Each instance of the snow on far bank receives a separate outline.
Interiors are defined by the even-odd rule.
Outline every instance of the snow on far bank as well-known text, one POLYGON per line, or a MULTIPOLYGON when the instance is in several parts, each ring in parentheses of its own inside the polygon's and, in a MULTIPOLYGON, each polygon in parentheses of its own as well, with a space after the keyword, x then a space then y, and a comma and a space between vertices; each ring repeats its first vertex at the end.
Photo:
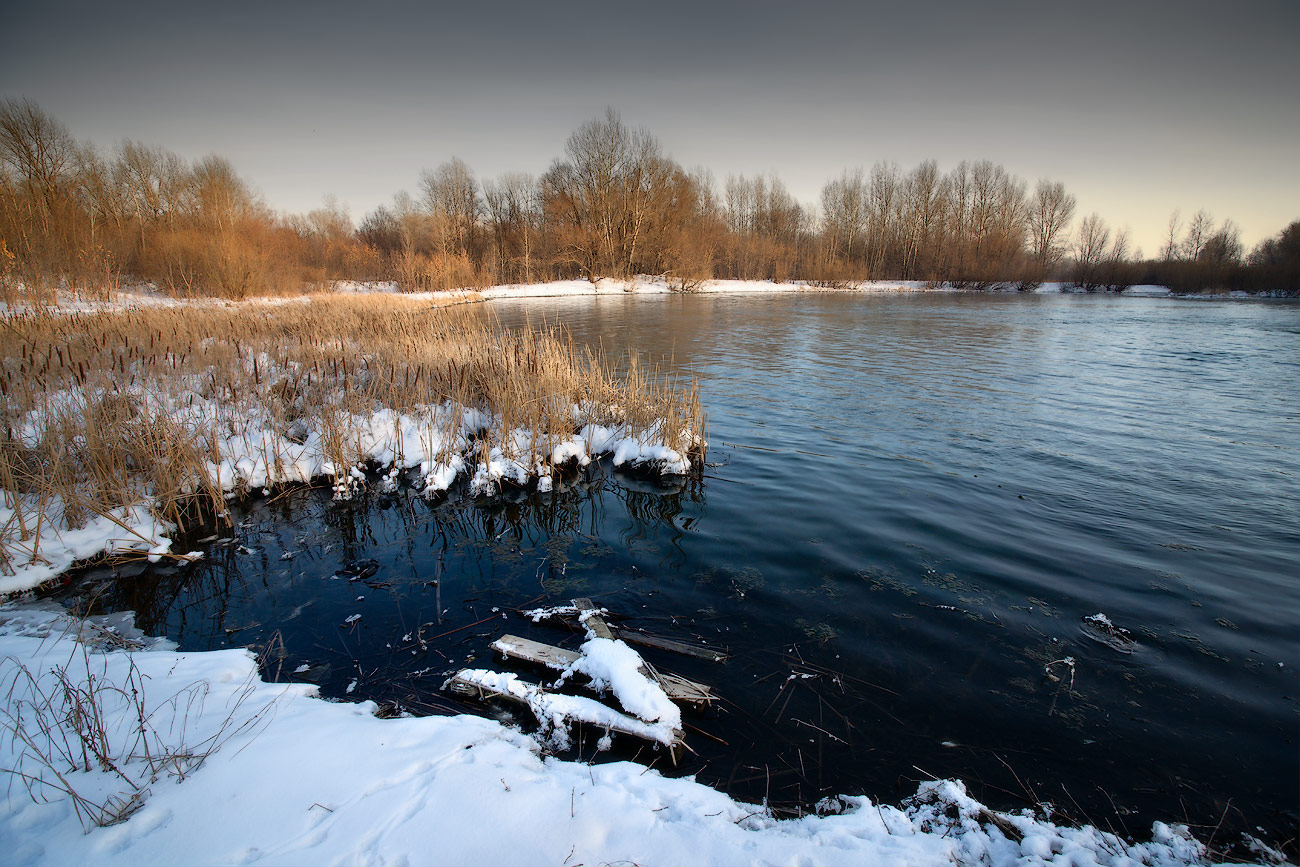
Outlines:
MULTIPOLYGON (((174 299, 149 286, 136 286, 118 291, 112 300, 88 300, 60 292, 57 310, 64 312, 86 312, 147 307, 271 305, 306 303, 319 295, 391 295, 413 300, 436 302, 449 305, 512 299, 682 294, 664 278, 644 275, 628 280, 602 278, 594 283, 585 279, 499 285, 483 288, 406 292, 394 281, 363 282, 346 280, 332 281, 325 290, 301 295, 279 296, 255 296, 242 301, 214 298, 174 299)), ((704 281, 684 294, 709 294, 754 295, 802 292, 846 292, 875 295, 980 293, 985 291, 1018 293, 1012 282, 989 291, 914 280, 883 280, 847 281, 832 288, 807 281, 776 281, 716 279, 704 281)), ((1121 292, 1092 292, 1060 282, 1044 282, 1029 290, 1029 294, 1084 294, 1200 300, 1246 300, 1292 297, 1280 290, 1249 293, 1243 291, 1176 293, 1163 285, 1134 285, 1121 292)), ((0 315, 8 311, 8 306, 0 302, 0 315)))
MULTIPOLYGON (((636 294, 680 294, 666 279, 652 276, 639 276, 630 280, 601 279, 594 283, 587 280, 554 281, 545 283, 501 285, 471 291, 484 300, 494 300, 522 298, 593 296, 636 294)), ((810 291, 822 291, 818 286, 802 281, 777 282, 754 280, 707 280, 685 294, 765 294, 810 291)), ((922 281, 867 281, 850 284, 849 290, 880 294, 927 291, 927 284, 922 281)))
POLYGON ((471 716, 377 719, 374 703, 346 704, 318 700, 312 685, 263 683, 251 654, 240 649, 188 654, 165 649, 131 652, 75 644, 70 623, 55 611, 0 605, 0 676, 8 691, 6 729, 0 735, 0 766, 49 780, 35 800, 15 777, 0 808, 0 844, 10 864, 438 864, 659 864, 1118 865, 1129 867, 1202 863, 1206 850, 1180 827, 1155 823, 1152 842, 1133 846, 1093 827, 1067 828, 1025 815, 991 814, 954 781, 926 782, 901 808, 875 803, 864 797, 827 798, 819 806, 822 814, 777 821, 761 806, 745 804, 689 779, 672 779, 628 761, 589 765, 545 757, 533 739, 491 720, 471 716), (61 781, 35 757, 68 731, 29 729, 30 743, 12 736, 15 711, 34 712, 29 702, 58 693, 57 673, 83 689, 92 675, 101 689, 112 758, 118 771, 58 768, 61 781), (108 827, 85 825, 62 787, 77 792, 91 805, 110 801, 126 819, 108 827), (154 737, 151 755, 174 760, 150 764, 143 750, 130 748, 142 715, 154 737), (139 706, 131 700, 130 684, 143 684, 139 706))

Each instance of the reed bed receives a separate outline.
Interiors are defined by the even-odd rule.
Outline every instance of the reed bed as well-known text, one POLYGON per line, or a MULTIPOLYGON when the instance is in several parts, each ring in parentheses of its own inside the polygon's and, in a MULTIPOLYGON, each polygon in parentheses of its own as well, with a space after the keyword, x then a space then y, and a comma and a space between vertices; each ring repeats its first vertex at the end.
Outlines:
POLYGON ((387 466, 386 483, 395 484, 417 465, 430 490, 443 489, 457 471, 479 469, 479 483, 497 458, 524 472, 487 473, 489 480, 544 481, 574 452, 559 447, 592 430, 604 440, 632 441, 687 456, 702 451, 704 421, 696 388, 633 365, 621 374, 587 350, 578 350, 558 327, 503 330, 481 312, 399 297, 317 297, 295 303, 194 306, 71 313, 34 309, 11 312, 0 323, 0 503, 8 520, 0 528, 0 574, 12 574, 19 557, 39 557, 30 540, 40 537, 42 522, 69 529, 142 503, 180 532, 197 521, 229 520, 228 499, 288 482, 328 478, 343 498, 366 479, 362 469, 387 466))

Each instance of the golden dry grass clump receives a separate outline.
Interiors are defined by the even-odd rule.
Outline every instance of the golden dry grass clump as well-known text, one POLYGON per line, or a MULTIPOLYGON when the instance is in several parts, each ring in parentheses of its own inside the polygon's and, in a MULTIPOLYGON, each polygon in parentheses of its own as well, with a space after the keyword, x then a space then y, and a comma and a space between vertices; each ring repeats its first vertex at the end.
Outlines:
POLYGON ((481 312, 397 296, 317 296, 288 302, 190 305, 81 313, 35 309, 10 312, 0 323, 0 491, 7 500, 9 526, 0 527, 0 570, 9 566, 3 543, 33 532, 15 498, 56 506, 68 528, 122 506, 151 501, 163 519, 182 528, 197 516, 227 518, 226 497, 240 479, 220 476, 228 443, 255 430, 275 433, 257 440, 268 484, 295 478, 284 447, 315 435, 322 451, 324 472, 343 478, 367 456, 364 440, 378 419, 393 419, 397 454, 416 446, 402 441, 412 416, 445 421, 449 409, 485 420, 470 444, 451 437, 421 445, 426 452, 466 447, 466 462, 526 433, 538 455, 548 454, 552 444, 572 438, 585 423, 619 427, 628 433, 687 454, 702 446, 703 418, 696 389, 633 367, 624 374, 572 343, 558 328, 503 330, 481 312))

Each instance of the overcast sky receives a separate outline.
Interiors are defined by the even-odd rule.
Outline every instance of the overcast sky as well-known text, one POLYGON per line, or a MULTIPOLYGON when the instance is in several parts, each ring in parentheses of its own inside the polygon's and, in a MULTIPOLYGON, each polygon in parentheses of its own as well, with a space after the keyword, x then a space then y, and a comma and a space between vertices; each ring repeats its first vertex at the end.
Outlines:
POLYGON ((1063 181, 1078 199, 1080 215, 1097 210, 1114 226, 1129 225, 1145 254, 1154 254, 1173 208, 1188 216, 1200 207, 1239 223, 1247 248, 1300 216, 1300 4, 1297 0, 1041 2, 647 2, 276 3, 76 2, 9 2, 0 37, 0 97, 31 97, 79 137, 107 147, 126 137, 166 147, 192 159, 213 151, 227 157, 274 209, 306 212, 334 193, 358 219, 401 189, 416 191, 419 172, 455 155, 469 163, 481 179, 509 170, 543 172, 575 127, 613 105, 630 125, 647 127, 680 164, 711 169, 720 182, 733 173, 776 172, 799 200, 815 203, 822 184, 846 169, 892 159, 905 169, 932 157, 946 170, 962 159, 990 159, 1031 181, 1044 176, 1063 181))

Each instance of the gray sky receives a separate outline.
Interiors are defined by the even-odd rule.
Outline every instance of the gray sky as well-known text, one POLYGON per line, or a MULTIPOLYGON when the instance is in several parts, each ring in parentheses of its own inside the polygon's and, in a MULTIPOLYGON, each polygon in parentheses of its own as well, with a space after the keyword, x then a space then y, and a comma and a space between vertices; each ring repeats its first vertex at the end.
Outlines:
POLYGON ((946 170, 962 159, 992 159, 1021 177, 1061 179, 1078 198, 1080 216, 1096 209, 1115 227, 1127 224, 1144 253, 1155 254, 1171 210, 1206 210, 1239 223, 1247 248, 1300 216, 1300 4, 1297 0, 1040 2, 675 2, 625 4, 590 2, 332 3, 11 2, 0 37, 0 96, 33 98, 78 136, 106 147, 126 137, 164 146, 192 159, 213 151, 227 157, 273 208, 306 212, 331 193, 350 206, 355 221, 403 188, 415 192, 419 172, 455 155, 468 162, 482 180, 509 169, 541 173, 575 127, 613 105, 629 124, 648 127, 680 164, 711 169, 720 182, 733 173, 776 172, 799 200, 815 202, 822 184, 846 169, 891 159, 907 169, 930 157, 946 170))

